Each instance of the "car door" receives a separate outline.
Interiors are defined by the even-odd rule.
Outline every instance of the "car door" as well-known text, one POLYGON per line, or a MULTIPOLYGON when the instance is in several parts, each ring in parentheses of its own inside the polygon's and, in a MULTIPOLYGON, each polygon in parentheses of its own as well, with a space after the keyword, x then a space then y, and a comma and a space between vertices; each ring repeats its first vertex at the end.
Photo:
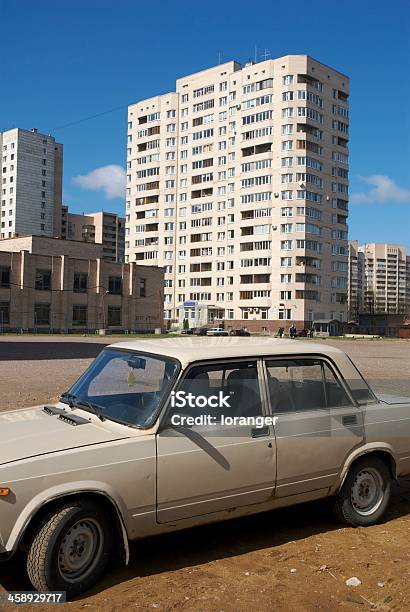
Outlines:
POLYGON ((356 404, 338 375, 335 367, 327 359, 312 357, 289 357, 277 359, 272 358, 265 361, 267 385, 271 408, 276 417, 277 467, 277 478, 276 495, 282 497, 330 487, 334 482, 348 454, 363 442, 363 412, 356 404))
POLYGON ((266 414, 267 407, 259 377, 260 365, 256 360, 232 360, 194 365, 187 372, 177 392, 170 402, 171 406, 157 436, 157 519, 160 523, 180 520, 246 505, 262 503, 273 497, 276 473, 274 432, 270 426, 263 426, 262 420, 266 414), (195 424, 189 424, 186 419, 195 419, 195 424))

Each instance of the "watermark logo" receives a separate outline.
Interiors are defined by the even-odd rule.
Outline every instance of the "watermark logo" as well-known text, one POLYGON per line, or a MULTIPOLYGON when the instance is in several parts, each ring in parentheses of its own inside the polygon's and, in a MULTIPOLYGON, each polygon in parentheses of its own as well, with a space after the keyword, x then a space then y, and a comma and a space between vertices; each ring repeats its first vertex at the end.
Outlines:
POLYGON ((217 395, 206 396, 202 395, 196 395, 192 393, 187 393, 182 390, 177 392, 171 391, 171 406, 174 408, 184 408, 188 407, 193 408, 229 408, 231 407, 228 401, 230 399, 230 395, 224 395, 222 391, 219 391, 217 395))
POLYGON ((173 413, 170 420, 173 427, 187 427, 198 426, 202 427, 215 426, 221 427, 230 426, 234 427, 247 426, 258 429, 276 425, 278 417, 260 415, 250 416, 228 415, 224 414, 224 409, 229 409, 232 413, 232 408, 230 403, 232 393, 227 395, 220 391, 216 394, 208 396, 182 391, 171 392, 171 407, 174 409, 182 409, 183 414, 177 412, 173 413), (186 408, 201 409, 197 415, 188 415, 183 413, 186 408), (215 409, 218 409, 217 414, 215 414, 215 409), (207 409, 213 409, 208 412, 207 409))

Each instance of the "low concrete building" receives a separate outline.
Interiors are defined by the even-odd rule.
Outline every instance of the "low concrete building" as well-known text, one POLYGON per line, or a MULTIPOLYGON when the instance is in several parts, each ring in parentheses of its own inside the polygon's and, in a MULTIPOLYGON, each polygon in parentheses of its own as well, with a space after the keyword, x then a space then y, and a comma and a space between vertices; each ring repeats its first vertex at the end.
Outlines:
POLYGON ((376 335, 386 337, 407 337, 400 330, 406 330, 404 314, 393 314, 359 313, 359 321, 358 332, 368 335, 376 335))
POLYGON ((0 331, 19 330, 27 331, 90 332, 104 329, 111 331, 147 332, 163 326, 163 269, 156 266, 140 266, 134 263, 116 263, 103 259, 103 248, 100 244, 72 241, 35 236, 28 236, 2 240, 0 254, 0 331))

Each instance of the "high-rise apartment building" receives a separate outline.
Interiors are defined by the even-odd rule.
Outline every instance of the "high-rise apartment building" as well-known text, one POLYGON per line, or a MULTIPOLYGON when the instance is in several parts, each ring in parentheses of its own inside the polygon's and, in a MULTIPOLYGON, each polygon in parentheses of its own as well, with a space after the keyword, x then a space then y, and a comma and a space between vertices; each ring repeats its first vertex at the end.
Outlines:
POLYGON ((409 285, 408 268, 408 260, 405 247, 397 244, 375 243, 359 246, 357 241, 349 241, 349 318, 356 321, 360 313, 382 314, 405 314, 409 305, 408 298, 409 285))
POLYGON ((407 255, 406 258, 406 306, 407 310, 406 313, 409 319, 410 317, 410 255, 407 255))
POLYGON ((118 214, 102 211, 96 213, 78 214, 70 213, 67 206, 62 206, 61 231, 61 237, 64 239, 98 243, 103 245, 103 258, 110 261, 119 262, 124 262, 125 256, 124 252, 125 248, 125 218, 119 217, 118 214))
POLYGON ((298 326, 307 326, 312 320, 347 319, 348 257, 347 227, 348 201, 349 78, 305 55, 290 55, 276 59, 242 65, 232 61, 177 80, 175 91, 129 105, 128 118, 126 227, 126 260, 163 266, 165 270, 165 319, 180 323, 187 317, 191 326, 221 320, 255 329, 275 329, 291 319, 298 326))
POLYGON ((36 129, 26 130, 16 128, 0 133, 0 148, 2 159, 0 167, 1 201, 0 211, 1 219, 1 227, 0 238, 4 239, 20 235, 40 235, 52 237, 60 236, 61 220, 63 145, 56 142, 53 137, 39 133, 36 129))

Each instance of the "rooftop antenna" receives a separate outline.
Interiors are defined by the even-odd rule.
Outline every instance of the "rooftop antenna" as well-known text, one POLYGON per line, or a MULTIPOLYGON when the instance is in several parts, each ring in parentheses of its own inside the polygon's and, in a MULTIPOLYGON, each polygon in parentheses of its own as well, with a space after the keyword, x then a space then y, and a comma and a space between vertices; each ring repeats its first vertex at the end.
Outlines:
POLYGON ((221 64, 222 56, 222 54, 219 50, 218 55, 218 64, 221 64))
POLYGON ((255 44, 254 49, 254 61, 256 65, 257 62, 257 47, 255 44))
POLYGON ((260 57, 265 61, 269 58, 271 54, 270 50, 265 49, 263 53, 262 53, 260 57))

